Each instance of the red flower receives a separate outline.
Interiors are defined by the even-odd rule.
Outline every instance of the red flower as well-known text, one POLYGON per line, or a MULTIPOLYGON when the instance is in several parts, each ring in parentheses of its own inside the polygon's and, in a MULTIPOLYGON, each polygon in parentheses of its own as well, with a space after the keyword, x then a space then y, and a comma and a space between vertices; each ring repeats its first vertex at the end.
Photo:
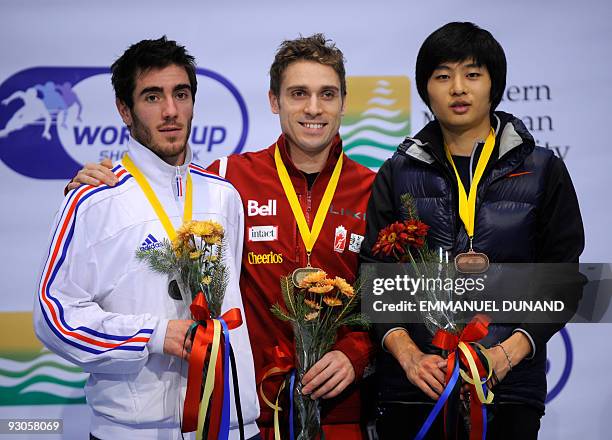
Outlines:
POLYGON ((417 220, 407 220, 402 222, 396 222, 381 230, 378 237, 377 241, 372 249, 374 255, 381 253, 387 256, 392 255, 399 258, 408 252, 410 247, 421 248, 424 244, 429 226, 417 220))

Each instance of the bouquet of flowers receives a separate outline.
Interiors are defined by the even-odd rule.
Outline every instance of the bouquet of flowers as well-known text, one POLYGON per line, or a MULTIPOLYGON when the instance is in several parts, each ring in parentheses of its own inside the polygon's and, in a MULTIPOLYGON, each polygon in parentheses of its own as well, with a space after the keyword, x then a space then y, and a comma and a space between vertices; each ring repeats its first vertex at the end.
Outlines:
POLYGON ((224 244, 224 230, 221 225, 213 221, 191 221, 184 224, 179 228, 173 241, 163 240, 161 247, 147 250, 138 250, 136 254, 137 258, 147 262, 152 270, 159 273, 166 274, 173 280, 169 287, 171 296, 178 300, 177 293, 188 307, 200 292, 204 294, 211 318, 219 316, 227 284, 227 270, 223 262, 224 244))
MULTIPOLYGON (((191 312, 191 317, 195 322, 184 339, 191 338, 192 344, 189 360, 189 369, 182 427, 183 432, 196 431, 196 439, 206 435, 213 438, 228 438, 224 435, 229 429, 229 412, 230 400, 227 395, 230 391, 227 371, 230 365, 235 372, 235 363, 227 330, 239 327, 242 322, 240 310, 235 308, 220 314, 228 282, 228 270, 224 263, 225 244, 223 226, 213 221, 189 221, 180 226, 173 241, 165 239, 159 248, 138 250, 136 255, 139 260, 147 262, 152 271, 168 275, 170 279, 169 294, 173 299, 181 299, 191 312)), ((238 409, 240 405, 237 382, 234 386, 234 398, 238 409)))
MULTIPOLYGON (((423 438, 440 410, 445 407, 445 417, 454 418, 461 410, 466 428, 470 433, 470 440, 481 438, 486 431, 486 418, 483 414, 483 404, 492 403, 493 393, 488 390, 486 384, 492 374, 491 363, 483 346, 476 342, 487 335, 489 319, 482 315, 476 315, 467 325, 458 323, 460 312, 455 313, 451 310, 430 308, 421 312, 424 324, 433 336, 432 344, 442 350, 443 356, 447 358, 446 388, 417 436, 417 440, 423 438), (466 383, 469 391, 460 408, 459 405, 461 390, 466 383), (470 400, 469 395, 478 397, 470 400)), ((438 253, 429 249, 426 242, 429 226, 419 220, 413 197, 409 194, 403 194, 400 199, 406 220, 393 223, 379 232, 378 239, 372 249, 373 254, 391 258, 400 263, 409 263, 408 269, 413 277, 423 277, 427 279, 437 279, 452 280, 460 275, 453 265, 448 265, 448 252, 444 263, 441 248, 438 253)), ((451 301, 454 296, 453 288, 445 288, 446 283, 425 283, 417 296, 428 301, 439 302, 451 301)), ((445 423, 445 428, 454 429, 455 423, 445 423)), ((454 438, 454 434, 447 431, 447 437, 454 438)))
MULTIPOLYGON (((294 330, 297 379, 295 381, 295 392, 292 391, 293 401, 289 404, 297 406, 298 431, 297 440, 311 440, 321 433, 321 426, 319 402, 303 395, 301 381, 305 373, 326 353, 331 349, 336 340, 338 329, 342 326, 361 326, 366 327, 370 324, 365 315, 353 312, 358 304, 358 295, 361 284, 351 285, 341 277, 328 278, 326 272, 318 271, 308 275, 295 287, 290 277, 282 277, 281 284, 284 306, 277 304, 271 308, 273 314, 281 320, 291 322, 294 330)), ((290 410, 290 424, 293 424, 290 410)))
MULTIPOLYGON (((393 258, 396 262, 409 264, 405 267, 414 278, 437 279, 453 278, 455 274, 452 266, 443 263, 442 249, 437 253, 429 248, 426 241, 429 226, 419 219, 413 198, 410 194, 400 195, 401 211, 405 214, 406 220, 395 222, 380 231, 377 240, 372 249, 372 254, 393 258)), ((423 322, 433 335, 440 329, 458 333, 460 329, 453 314, 448 311, 442 309, 429 311, 423 314, 423 322)), ((453 291, 448 289, 436 289, 435 283, 433 288, 421 289, 417 294, 423 299, 433 301, 443 301, 452 299, 453 291)))

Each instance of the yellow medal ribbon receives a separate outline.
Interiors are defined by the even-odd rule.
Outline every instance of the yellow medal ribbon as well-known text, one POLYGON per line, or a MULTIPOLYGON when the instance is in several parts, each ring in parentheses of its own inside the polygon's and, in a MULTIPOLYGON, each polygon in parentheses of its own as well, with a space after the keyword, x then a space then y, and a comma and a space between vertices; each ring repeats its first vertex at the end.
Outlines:
POLYGON ((203 440, 203 431, 209 404, 214 387, 215 379, 215 372, 221 337, 221 324, 219 320, 215 319, 212 320, 213 326, 213 340, 211 349, 210 360, 205 381, 204 389, 198 416, 198 423, 196 433, 196 440, 203 440))
POLYGON ((469 191, 469 195, 467 195, 465 189, 451 155, 450 151, 445 144, 445 150, 447 158, 451 164, 455 172, 458 184, 459 194, 459 213, 466 230, 467 234, 470 239, 470 249, 471 247, 471 241, 474 235, 475 219, 476 203, 477 187, 482 177, 493 150, 495 143, 495 132, 491 129, 479 158, 469 191))
POLYGON ((274 426, 275 440, 281 440, 280 432, 279 413, 282 409, 279 404, 280 396, 285 387, 285 381, 283 381, 276 396, 276 400, 274 404, 269 400, 263 391, 263 381, 268 377, 275 374, 285 372, 280 368, 273 368, 268 371, 262 380, 259 385, 259 393, 262 398, 268 407, 274 410, 274 426))
POLYGON ((485 397, 482 386, 489 380, 492 375, 491 359, 487 356, 486 351, 483 346, 479 344, 474 344, 480 347, 487 360, 489 365, 489 369, 487 378, 481 381, 479 376, 478 369, 472 354, 464 342, 459 342, 458 347, 462 352, 467 360, 470 371, 470 376, 461 369, 460 373, 463 379, 468 383, 474 385, 479 401, 483 404, 491 404, 493 400, 494 396, 493 392, 489 390, 488 395, 485 397))
POLYGON ((343 162, 343 154, 342 151, 337 161, 328 184, 316 213, 311 231, 309 227, 301 207, 294 188, 282 159, 278 145, 276 145, 274 157, 277 171, 286 196, 296 220, 300 234, 305 245, 309 264, 310 255, 321 230, 335 192, 339 179, 343 162))
MULTIPOLYGON (((176 235, 176 231, 166 212, 151 187, 146 178, 130 158, 128 154, 125 154, 122 160, 123 165, 126 169, 134 178, 142 190, 158 217, 171 241, 175 239, 176 235)), ((192 204, 193 200, 192 189, 192 182, 189 170, 187 170, 187 178, 183 218, 184 224, 192 220, 192 204)))
POLYGON ((281 440, 280 428, 279 413, 281 409, 279 405, 280 396, 285 387, 285 383, 284 380, 277 394, 276 400, 276 404, 274 407, 274 430, 275 440, 281 440))

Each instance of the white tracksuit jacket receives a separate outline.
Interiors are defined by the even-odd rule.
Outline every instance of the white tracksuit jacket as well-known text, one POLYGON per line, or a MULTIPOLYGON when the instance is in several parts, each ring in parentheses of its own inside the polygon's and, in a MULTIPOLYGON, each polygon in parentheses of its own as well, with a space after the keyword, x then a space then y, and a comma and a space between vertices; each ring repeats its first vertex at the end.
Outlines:
MULTIPOLYGON (((179 419, 185 394, 187 363, 175 357, 163 354, 163 346, 168 320, 189 318, 188 308, 168 295, 168 277, 153 272, 135 257, 136 248, 154 246, 168 236, 137 182, 120 163, 113 168, 120 181, 115 187, 101 186, 97 188, 84 186, 71 191, 65 198, 52 229, 52 236, 34 308, 34 323, 37 336, 48 348, 91 373, 85 388, 86 398, 93 411, 91 433, 102 439, 180 439, 179 419)), ((193 220, 217 220, 225 229, 228 246, 226 260, 230 276, 222 312, 237 306, 242 311, 243 325, 229 332, 236 358, 246 439, 258 433, 255 421, 259 414, 252 355, 238 282, 243 244, 243 210, 239 194, 230 183, 191 163, 191 152, 188 147, 186 164, 179 167, 172 166, 132 139, 128 146, 129 156, 146 177, 176 228, 182 223, 183 199, 178 190, 177 175, 185 182, 187 169, 191 172, 193 187, 193 220)), ((239 438, 232 393, 230 439, 239 438)))

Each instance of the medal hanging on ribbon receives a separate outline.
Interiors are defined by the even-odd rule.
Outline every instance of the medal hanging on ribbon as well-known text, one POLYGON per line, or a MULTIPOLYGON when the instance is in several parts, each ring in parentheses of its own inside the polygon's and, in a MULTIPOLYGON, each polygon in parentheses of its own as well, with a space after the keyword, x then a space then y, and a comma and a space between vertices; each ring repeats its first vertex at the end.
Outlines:
POLYGON ((299 231, 306 249, 307 261, 307 266, 301 268, 295 269, 292 275, 292 281, 295 286, 298 287, 303 278, 309 274, 321 270, 310 265, 310 258, 312 251, 323 225, 337 186, 339 179, 343 161, 343 154, 342 151, 337 161, 321 201, 314 218, 312 229, 310 229, 307 222, 288 173, 282 159, 278 145, 276 144, 274 158, 277 171, 280 181, 297 223, 299 231))
POLYGON ((473 246, 473 242, 475 227, 476 204, 477 188, 486 168, 495 145, 495 132, 491 129, 480 155, 468 195, 466 192, 451 154, 447 146, 445 146, 446 155, 455 172, 458 185, 459 201, 459 215, 465 227, 469 240, 469 248, 468 252, 458 254, 455 258, 455 266, 457 270, 462 273, 483 273, 489 268, 489 260, 486 254, 474 251, 473 246))

